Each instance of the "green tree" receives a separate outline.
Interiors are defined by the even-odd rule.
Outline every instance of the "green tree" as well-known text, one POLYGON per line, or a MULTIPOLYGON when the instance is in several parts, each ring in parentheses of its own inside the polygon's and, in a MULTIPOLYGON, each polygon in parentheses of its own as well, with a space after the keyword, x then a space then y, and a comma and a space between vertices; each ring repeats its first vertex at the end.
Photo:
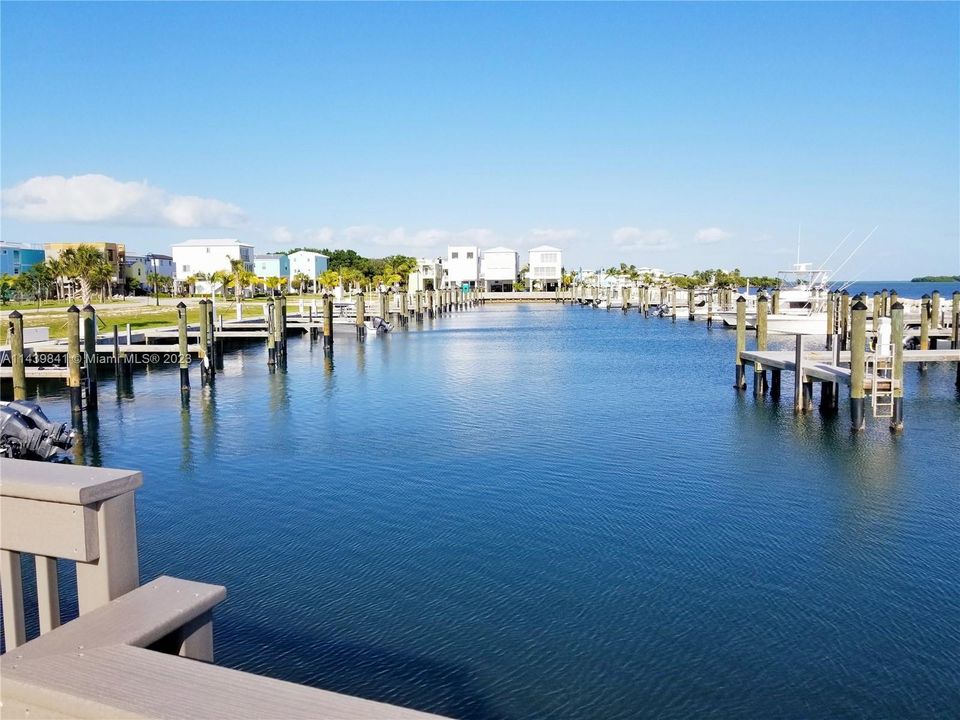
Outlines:
POLYGON ((101 287, 104 283, 109 284, 112 277, 113 269, 106 261, 102 252, 91 245, 83 244, 66 250, 60 256, 63 274, 77 284, 82 304, 89 304, 93 290, 101 287))
POLYGON ((297 272, 294 276, 292 280, 294 286, 297 287, 299 294, 302 295, 306 287, 310 281, 309 276, 302 272, 297 272))
POLYGON ((219 270, 212 273, 209 279, 214 284, 213 291, 219 284, 219 286, 223 300, 226 301, 227 296, 226 291, 232 275, 228 271, 219 270))
POLYGON ((331 291, 340 284, 340 274, 336 271, 332 269, 329 269, 321 274, 318 280, 323 289, 327 291, 331 291))

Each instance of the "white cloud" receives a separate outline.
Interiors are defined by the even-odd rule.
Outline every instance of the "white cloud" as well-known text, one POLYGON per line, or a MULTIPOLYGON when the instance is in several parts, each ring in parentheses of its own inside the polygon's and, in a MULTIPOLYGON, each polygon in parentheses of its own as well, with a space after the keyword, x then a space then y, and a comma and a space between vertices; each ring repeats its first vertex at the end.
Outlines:
POLYGON ((36 176, 2 191, 3 216, 31 222, 86 223, 188 227, 237 227, 245 222, 244 212, 236 205, 215 199, 184 195, 177 195, 150 185, 145 181, 122 181, 100 174, 89 174, 69 177, 59 176, 36 176))
POLYGON ((620 248, 665 249, 673 245, 673 241, 669 231, 661 228, 648 230, 628 226, 619 228, 613 232, 613 240, 615 245, 620 248))
POLYGON ((698 230, 695 236, 696 242, 700 244, 709 244, 718 242, 733 237, 733 233, 729 232, 717 227, 711 227, 698 230))
POLYGON ((548 243, 569 242, 578 239, 580 236, 579 230, 574 229, 533 228, 529 233, 530 238, 537 244, 544 243, 548 243))
POLYGON ((271 231, 269 237, 269 241, 276 244, 287 245, 291 244, 293 241, 293 233, 285 226, 278 226, 271 231))

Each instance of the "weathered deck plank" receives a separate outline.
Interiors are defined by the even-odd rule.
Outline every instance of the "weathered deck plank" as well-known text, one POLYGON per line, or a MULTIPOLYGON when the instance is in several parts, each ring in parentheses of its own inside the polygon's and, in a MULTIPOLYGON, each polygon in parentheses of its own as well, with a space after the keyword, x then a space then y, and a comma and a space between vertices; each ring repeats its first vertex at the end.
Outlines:
POLYGON ((120 597, 34 639, 9 653, 15 660, 26 660, 65 654, 83 654, 94 648, 120 644, 145 647, 168 635, 207 612, 226 597, 226 589, 221 586, 162 576, 125 594, 120 597))
POLYGON ((14 701, 5 708, 4 717, 44 717, 60 715, 79 718, 155 718, 177 720, 209 720, 213 718, 282 718, 292 720, 421 720, 439 717, 417 711, 303 686, 125 645, 117 645, 17 662, 6 656, 1 659, 5 694, 14 701))
POLYGON ((5 496, 79 505, 86 505, 103 500, 140 487, 142 483, 142 475, 140 471, 60 464, 55 464, 3 458, 0 462, 0 495, 5 496))

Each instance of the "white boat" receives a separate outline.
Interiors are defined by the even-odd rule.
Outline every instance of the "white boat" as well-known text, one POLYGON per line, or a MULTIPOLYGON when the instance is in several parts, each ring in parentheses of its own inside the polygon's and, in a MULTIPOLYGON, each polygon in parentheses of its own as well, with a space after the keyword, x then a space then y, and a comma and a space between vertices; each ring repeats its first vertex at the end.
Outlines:
MULTIPOLYGON (((821 270, 813 270, 811 263, 798 263, 794 265, 792 270, 777 272, 782 285, 779 291, 778 312, 767 316, 767 331, 773 333, 825 335, 827 326, 826 304, 828 272, 821 270)), ((756 320, 756 296, 742 295, 747 299, 746 316, 746 329, 754 329, 756 320)), ((736 327, 736 311, 726 311, 718 314, 726 326, 736 327)))

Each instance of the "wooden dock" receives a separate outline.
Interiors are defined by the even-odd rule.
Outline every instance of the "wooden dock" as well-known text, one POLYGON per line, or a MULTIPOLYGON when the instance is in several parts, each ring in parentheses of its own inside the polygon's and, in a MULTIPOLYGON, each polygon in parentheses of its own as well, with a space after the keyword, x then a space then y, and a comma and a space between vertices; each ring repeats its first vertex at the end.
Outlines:
MULTIPOLYGON (((801 367, 804 375, 818 380, 846 385, 850 384, 851 372, 850 367, 851 355, 849 351, 840 352, 836 359, 840 364, 834 364, 833 352, 825 351, 805 351, 802 356, 801 367)), ((741 351, 740 356, 743 361, 758 364, 765 368, 796 372, 796 357, 793 351, 741 351)), ((904 350, 902 354, 904 363, 960 363, 960 350, 937 349, 935 350, 904 350)), ((866 383, 870 385, 870 376, 866 375, 866 383)))

